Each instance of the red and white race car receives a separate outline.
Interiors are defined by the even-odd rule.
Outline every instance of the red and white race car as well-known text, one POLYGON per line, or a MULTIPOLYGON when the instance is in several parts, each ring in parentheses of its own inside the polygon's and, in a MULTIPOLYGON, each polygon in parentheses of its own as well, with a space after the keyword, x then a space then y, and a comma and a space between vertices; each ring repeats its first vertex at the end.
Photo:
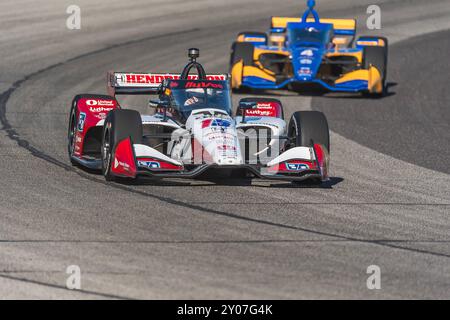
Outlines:
POLYGON ((197 61, 198 49, 190 49, 189 54, 191 60, 181 74, 153 74, 112 72, 108 73, 108 95, 83 94, 75 96, 71 108, 68 135, 68 152, 72 164, 100 170, 108 181, 117 177, 134 178, 141 176, 160 178, 194 178, 206 172, 220 171, 262 178, 298 181, 309 179, 320 182, 328 179, 330 141, 327 120, 322 113, 314 111, 298 111, 293 114, 287 124, 284 118, 281 101, 270 98, 246 98, 241 100, 233 116, 228 74, 208 75, 197 61), (121 108, 115 97, 120 94, 130 94, 159 95, 159 99, 150 101, 151 115, 141 115, 138 111, 121 108), (196 69, 196 74, 190 74, 192 69, 196 69))

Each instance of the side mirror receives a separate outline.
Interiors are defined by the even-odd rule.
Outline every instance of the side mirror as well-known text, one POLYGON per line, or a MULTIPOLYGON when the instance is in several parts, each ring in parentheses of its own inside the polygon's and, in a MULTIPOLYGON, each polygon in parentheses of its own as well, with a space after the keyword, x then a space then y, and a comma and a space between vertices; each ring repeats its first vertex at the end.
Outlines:
POLYGON ((164 110, 164 116, 163 121, 166 121, 167 119, 167 109, 170 105, 170 102, 165 100, 150 100, 149 103, 149 107, 155 108, 155 109, 159 108, 163 108, 164 110))
POLYGON ((239 104, 239 109, 241 110, 242 120, 242 121, 240 122, 245 123, 246 110, 254 109, 257 108, 258 104, 258 103, 253 101, 253 102, 240 101, 239 104))
POLYGON ((166 108, 169 106, 169 101, 161 100, 150 100, 149 103, 149 107, 157 108, 161 107, 166 108))

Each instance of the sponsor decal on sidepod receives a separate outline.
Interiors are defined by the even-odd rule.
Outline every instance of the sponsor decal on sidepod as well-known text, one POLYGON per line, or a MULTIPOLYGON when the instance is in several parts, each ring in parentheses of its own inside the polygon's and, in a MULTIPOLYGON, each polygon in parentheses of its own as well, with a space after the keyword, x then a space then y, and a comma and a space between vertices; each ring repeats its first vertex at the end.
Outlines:
POLYGON ((126 170, 130 170, 130 165, 127 163, 120 161, 116 158, 115 159, 114 164, 114 168, 116 169, 120 166, 121 166, 126 170))
POLYGON ((86 100, 86 105, 91 106, 114 106, 114 102, 111 100, 97 100, 89 99, 91 100, 86 100))
POLYGON ((297 163, 290 163, 286 162, 286 168, 290 171, 301 171, 309 169, 309 166, 305 164, 297 163))
POLYGON ((114 109, 112 108, 108 108, 100 106, 101 107, 91 107, 90 106, 89 111, 93 113, 108 112, 114 109))
POLYGON ((161 164, 155 161, 138 161, 138 165, 144 167, 146 167, 150 169, 159 169, 161 164))
POLYGON ((79 132, 83 132, 84 128, 85 121, 86 117, 86 113, 80 112, 78 124, 77 128, 79 132))

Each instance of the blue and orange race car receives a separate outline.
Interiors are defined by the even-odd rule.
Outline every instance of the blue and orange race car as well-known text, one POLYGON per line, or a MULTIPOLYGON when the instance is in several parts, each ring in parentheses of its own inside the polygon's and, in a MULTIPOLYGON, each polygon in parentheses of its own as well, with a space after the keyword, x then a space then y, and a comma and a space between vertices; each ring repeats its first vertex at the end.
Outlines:
POLYGON ((372 95, 383 95, 386 91, 386 81, 388 42, 386 38, 375 36, 362 36, 355 40, 356 32, 356 19, 321 19, 314 9, 315 0, 308 0, 308 8, 301 17, 272 17, 270 33, 252 32, 241 32, 233 44, 230 65, 232 80, 232 88, 236 90, 247 88, 260 89, 288 89, 300 87, 306 84, 316 84, 330 91, 345 92, 360 92, 372 95))

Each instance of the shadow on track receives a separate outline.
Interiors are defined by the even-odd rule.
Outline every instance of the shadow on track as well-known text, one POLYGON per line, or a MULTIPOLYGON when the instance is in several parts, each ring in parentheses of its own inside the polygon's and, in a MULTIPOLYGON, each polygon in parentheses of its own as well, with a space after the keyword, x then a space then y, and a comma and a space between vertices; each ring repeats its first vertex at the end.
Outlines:
POLYGON ((183 181, 170 179, 158 179, 143 177, 139 177, 138 179, 134 180, 122 178, 117 179, 115 183, 127 186, 149 186, 172 187, 176 186, 185 187, 225 186, 235 186, 242 187, 249 186, 259 188, 275 188, 286 189, 290 188, 297 189, 301 188, 308 189, 333 189, 334 186, 344 181, 344 179, 339 177, 333 177, 328 181, 321 183, 308 180, 296 183, 283 181, 270 180, 255 178, 220 178, 206 177, 183 181))
POLYGON ((336 99, 381 99, 396 95, 396 92, 392 92, 389 90, 399 84, 395 82, 388 82, 386 85, 386 93, 381 96, 374 95, 374 96, 358 92, 359 93, 331 92, 317 85, 303 85, 298 87, 294 87, 290 89, 270 90, 245 89, 241 89, 238 91, 233 91, 234 93, 245 96, 246 95, 256 96, 279 97, 290 97, 294 96, 311 97, 320 97, 336 99))
MULTIPOLYGON (((358 93, 336 93, 330 92, 322 95, 321 97, 328 99, 339 99, 360 100, 378 100, 387 98, 396 95, 396 92, 393 92, 389 90, 399 84, 395 82, 390 82, 386 84, 386 92, 382 95, 373 95, 358 93)), ((318 96, 320 95, 316 95, 316 97, 318 96)))

